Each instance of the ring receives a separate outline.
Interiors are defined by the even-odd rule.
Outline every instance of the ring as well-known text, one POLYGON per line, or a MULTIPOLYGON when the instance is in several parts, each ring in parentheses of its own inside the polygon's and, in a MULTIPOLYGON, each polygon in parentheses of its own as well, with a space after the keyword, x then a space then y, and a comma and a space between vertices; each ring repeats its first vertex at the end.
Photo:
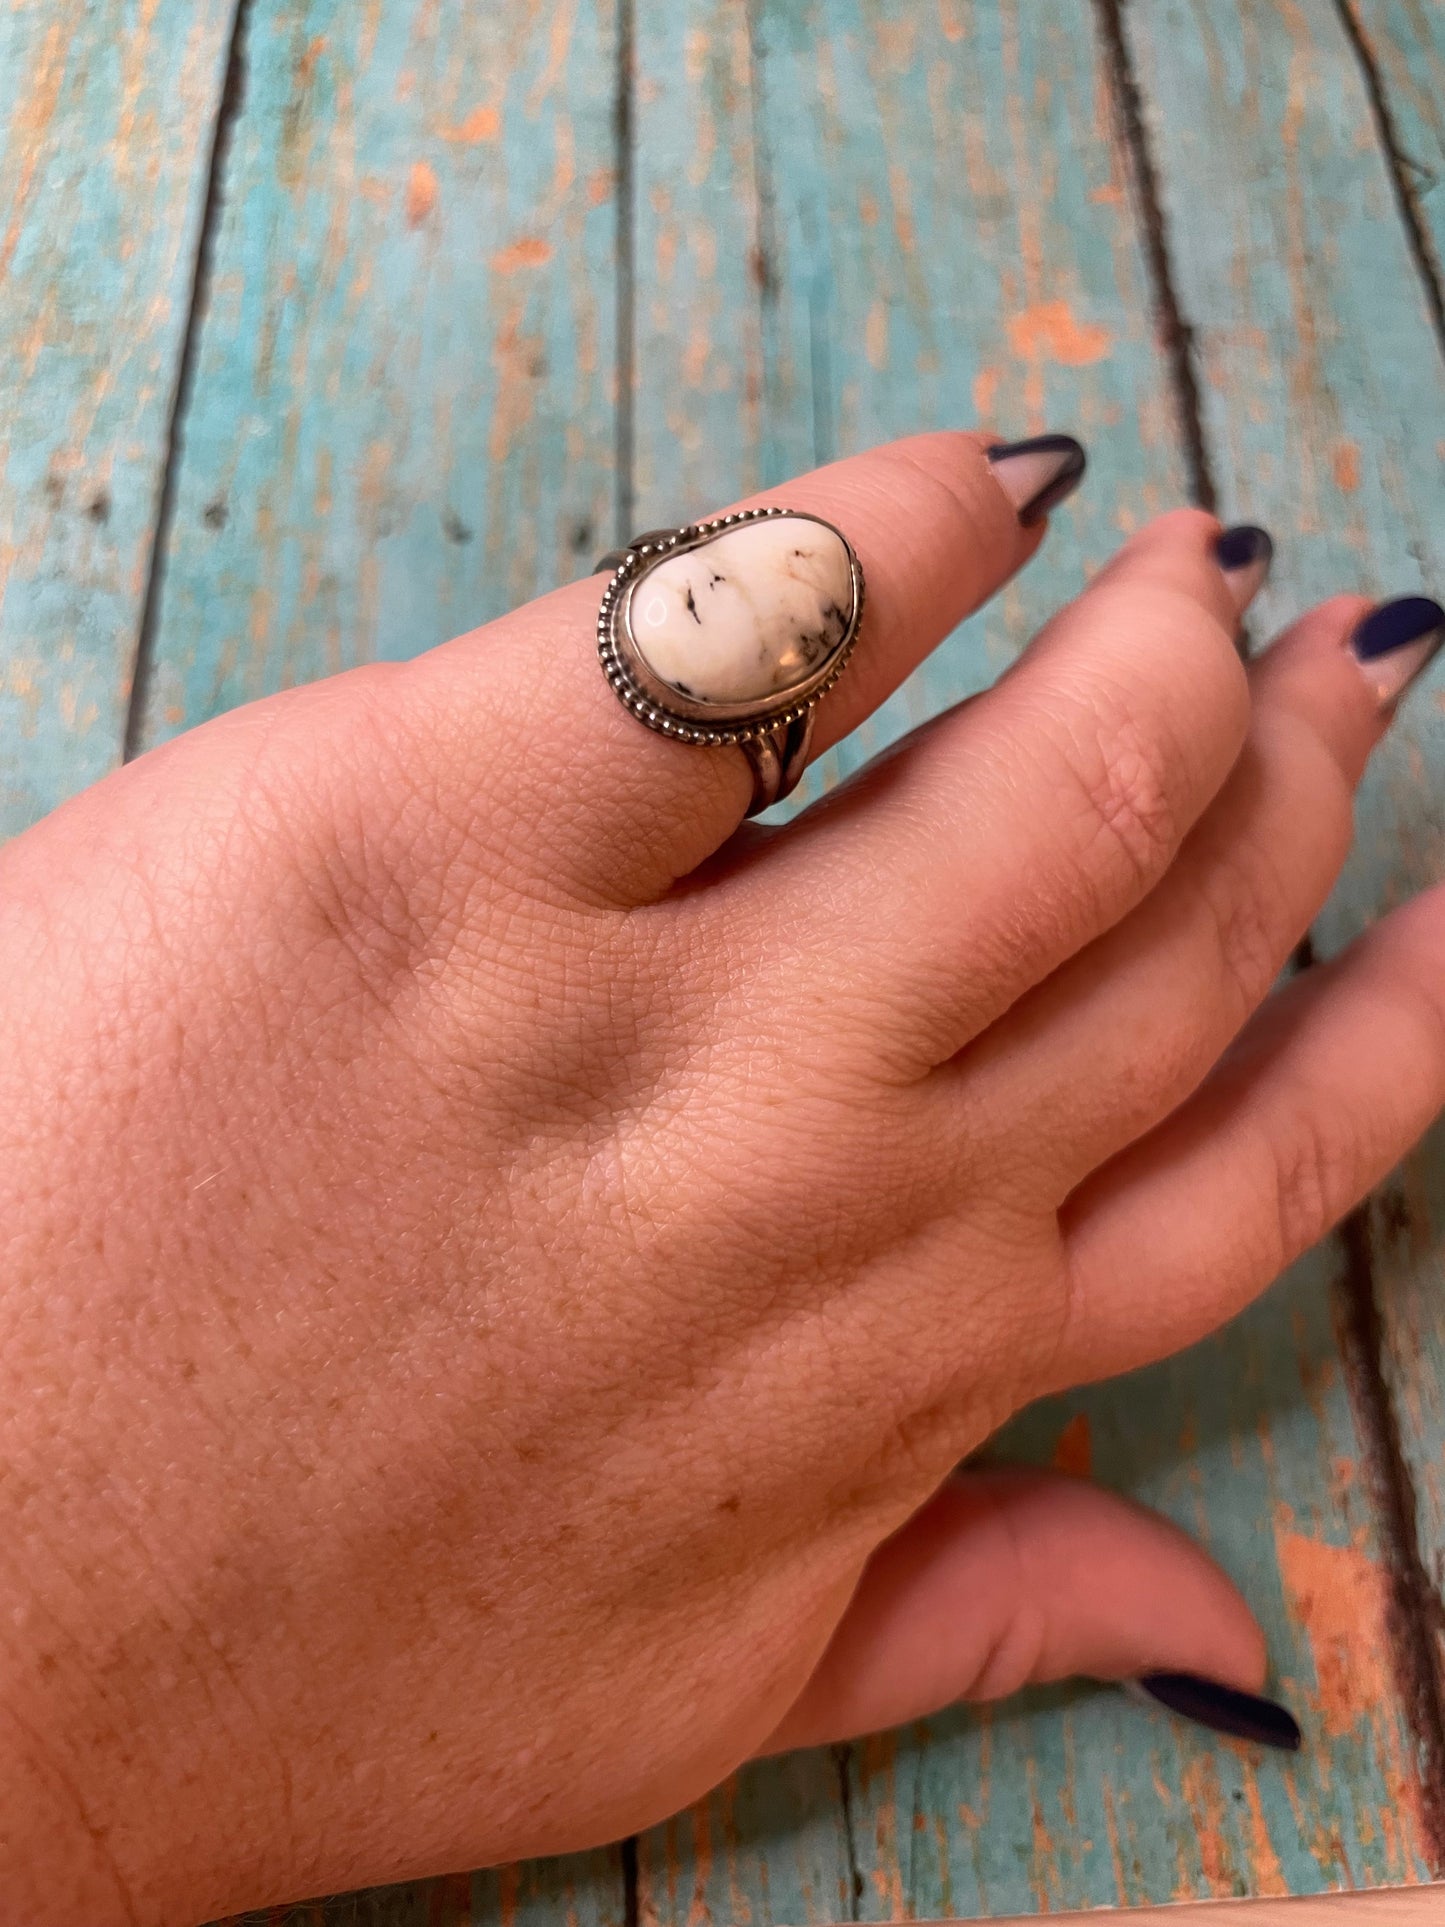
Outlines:
POLYGON ((749 817, 791 793, 807 763, 815 705, 839 677, 857 640, 864 604, 864 574, 851 544, 833 524, 801 511, 769 506, 679 528, 648 531, 597 564, 613 570, 598 615, 598 647, 603 670, 619 699, 642 723, 678 741, 702 745, 739 745, 748 757, 754 777, 749 817))

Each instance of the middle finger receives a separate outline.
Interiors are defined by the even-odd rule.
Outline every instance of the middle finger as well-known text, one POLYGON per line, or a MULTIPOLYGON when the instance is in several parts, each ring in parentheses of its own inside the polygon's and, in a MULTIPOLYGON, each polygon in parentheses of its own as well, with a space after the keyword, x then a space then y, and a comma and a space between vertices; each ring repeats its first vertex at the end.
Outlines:
POLYGON ((1351 843, 1353 792, 1390 714, 1349 645, 1369 605, 1359 597, 1341 597, 1310 612, 1258 659, 1252 671, 1253 715, 1248 745, 1227 785, 1157 889, 1134 913, 1060 971, 951 1067, 966 1108, 1007 1117, 1062 1198, 1075 1184, 1166 1116, 1196 1088, 1268 992, 1332 887, 1351 843))
POLYGON ((734 882, 750 893, 754 915, 790 930, 788 967, 796 984, 796 951, 830 958, 833 1006, 846 1010, 850 986, 866 1016, 867 1052, 907 1078, 940 1064, 1140 901, 1167 870, 1184 837, 1224 782, 1245 740, 1249 711, 1246 678, 1234 645, 1236 602, 1216 556, 1218 524, 1198 511, 1179 511, 1158 520, 1127 545, 994 687, 917 732, 770 838, 734 882))

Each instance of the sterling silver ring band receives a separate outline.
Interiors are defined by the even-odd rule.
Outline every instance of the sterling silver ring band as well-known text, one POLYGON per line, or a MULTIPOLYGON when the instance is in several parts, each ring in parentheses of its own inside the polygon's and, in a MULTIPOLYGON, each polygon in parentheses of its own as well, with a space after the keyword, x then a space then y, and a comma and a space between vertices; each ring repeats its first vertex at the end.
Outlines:
POLYGON ((819 517, 779 506, 738 512, 707 522, 643 533, 596 565, 611 572, 598 617, 598 650, 604 672, 618 699, 645 725, 678 741, 702 746, 739 745, 747 756, 754 776, 748 815, 754 815, 790 793, 808 763, 814 707, 842 673, 858 637, 864 605, 864 579, 856 554, 840 531, 819 517))

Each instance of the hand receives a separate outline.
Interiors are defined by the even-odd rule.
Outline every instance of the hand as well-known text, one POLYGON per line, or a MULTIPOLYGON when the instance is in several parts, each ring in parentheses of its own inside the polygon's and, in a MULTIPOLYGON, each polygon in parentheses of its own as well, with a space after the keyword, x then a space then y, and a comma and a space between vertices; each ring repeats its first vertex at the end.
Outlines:
MULTIPOLYGON (((228 715, 126 768, 18 840, 0 857, 0 1653, 0 1814, 0 1884, 28 1923, 188 1922, 248 1904, 580 1846, 656 1821, 758 1751, 834 1738, 1061 1674, 1186 1670, 1249 1690, 1263 1679, 1260 1634, 1233 1588, 1170 1527, 1085 1486, 1016 1473, 948 1483, 950 1469, 1025 1400, 1180 1348, 1240 1308, 1391 1166, 1445 1099, 1445 894, 1427 895, 1257 1009, 1333 880, 1350 839, 1351 793, 1419 640, 1360 667, 1357 598, 1315 609, 1245 673, 1234 648, 1242 579, 1221 570, 1212 520, 1181 511, 1138 535, 991 691, 932 723, 785 828, 738 827, 750 790, 742 753, 671 744, 626 715, 599 674, 591 641, 601 579, 572 586, 408 665, 371 667, 228 715)), ((845 529, 867 570, 870 615, 853 664, 819 710, 819 749, 851 729, 1035 548, 1033 457, 991 464, 974 438, 936 434, 834 466, 777 493, 845 529)))

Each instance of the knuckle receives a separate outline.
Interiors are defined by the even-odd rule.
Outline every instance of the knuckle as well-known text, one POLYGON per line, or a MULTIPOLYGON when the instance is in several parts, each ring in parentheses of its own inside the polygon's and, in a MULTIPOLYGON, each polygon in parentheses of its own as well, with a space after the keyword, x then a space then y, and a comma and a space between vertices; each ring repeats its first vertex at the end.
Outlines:
POLYGON ((1259 850, 1237 850, 1202 892, 1215 959, 1217 981, 1222 985, 1232 1021, 1239 1022, 1260 1003, 1282 968, 1289 935, 1283 908, 1291 899, 1284 880, 1259 850))
POLYGON ((1252 793, 1248 799, 1263 824, 1238 826, 1238 812, 1231 817, 1228 838, 1215 834, 1204 870, 1203 909, 1211 928, 1217 974, 1240 1021, 1261 1002, 1286 962, 1289 947, 1302 932, 1339 871, 1353 836, 1352 794, 1337 764, 1315 738, 1276 746, 1274 761, 1290 772, 1289 785, 1270 794, 1252 793), (1288 824, 1308 824, 1306 837, 1290 830, 1288 824))
POLYGON ((1172 755, 1164 732, 1154 723, 1141 717, 1129 702, 1117 697, 1101 702, 1066 762, 1083 804, 1082 855, 1091 874, 1105 878, 1113 891, 1121 880, 1133 892, 1148 888, 1166 869, 1181 833, 1172 755))
POLYGON ((1346 1126, 1334 1112, 1305 1104, 1292 1118, 1273 1144, 1272 1162, 1274 1219, 1277 1240, 1276 1269, 1281 1269, 1315 1243, 1328 1231, 1352 1198, 1355 1161, 1346 1126))

